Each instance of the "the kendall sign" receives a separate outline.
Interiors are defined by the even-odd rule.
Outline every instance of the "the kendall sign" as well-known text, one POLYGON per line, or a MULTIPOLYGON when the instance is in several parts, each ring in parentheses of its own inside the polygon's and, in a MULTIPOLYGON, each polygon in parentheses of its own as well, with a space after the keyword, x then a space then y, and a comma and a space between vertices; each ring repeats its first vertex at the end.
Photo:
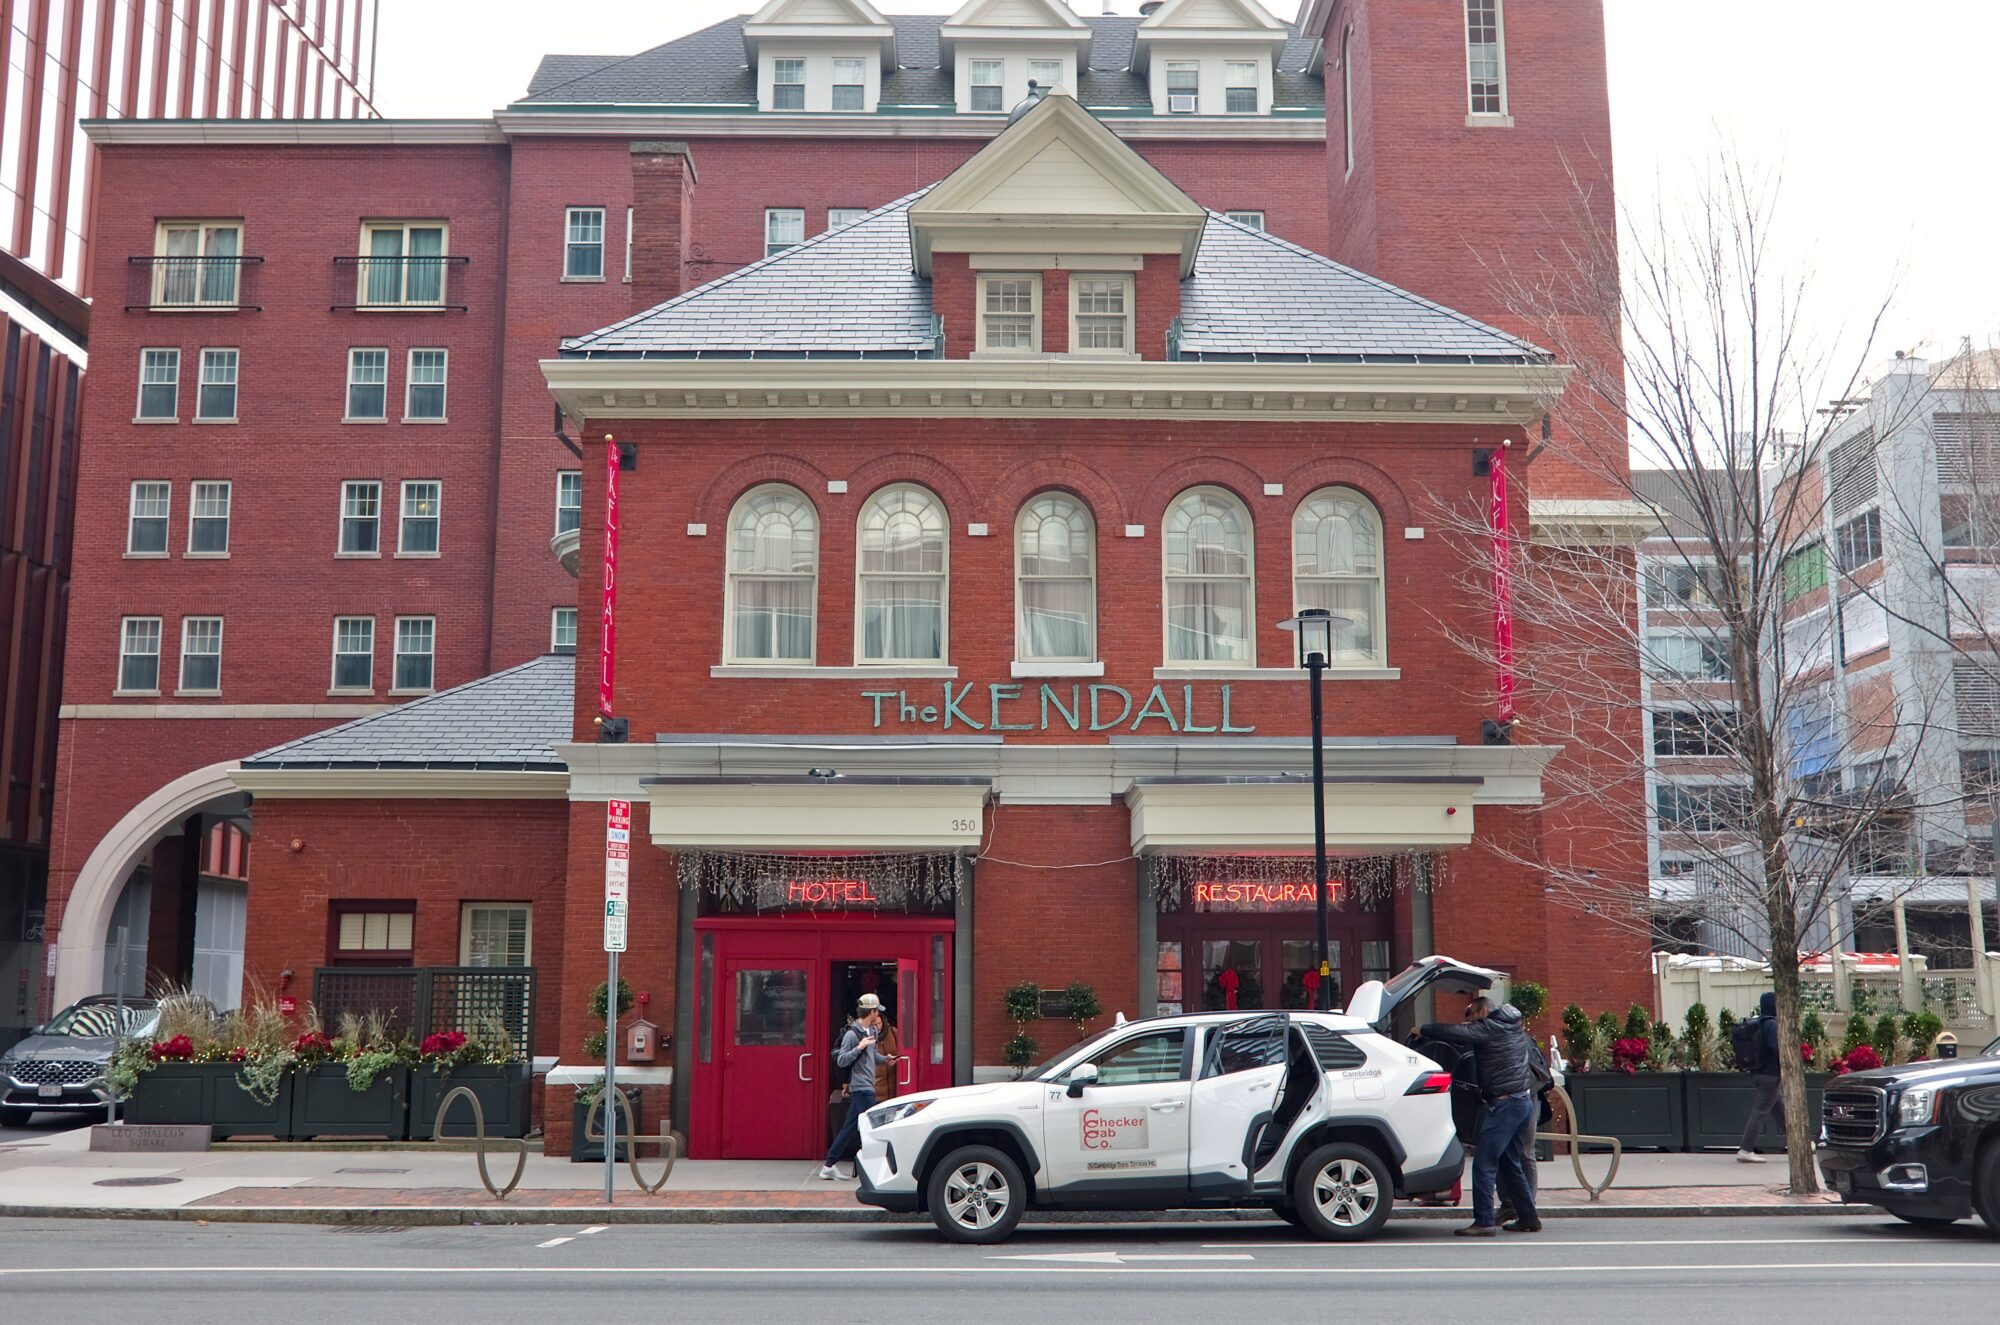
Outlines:
POLYGON ((1032 690, 1018 683, 945 683, 935 703, 930 692, 901 690, 861 691, 861 697, 872 703, 872 726, 913 725, 992 732, 1060 730, 1098 732, 1155 730, 1173 733, 1251 734, 1255 725, 1238 725, 1232 719, 1232 686, 1207 687, 1198 701, 1196 685, 1154 686, 1142 697, 1125 688, 1107 684, 1042 684, 1032 690))

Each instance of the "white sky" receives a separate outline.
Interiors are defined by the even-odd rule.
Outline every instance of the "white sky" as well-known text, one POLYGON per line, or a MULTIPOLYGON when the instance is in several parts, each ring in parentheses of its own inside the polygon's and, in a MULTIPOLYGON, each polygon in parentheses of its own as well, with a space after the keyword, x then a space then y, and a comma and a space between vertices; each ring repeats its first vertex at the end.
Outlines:
MULTIPOLYGON (((1991 162, 1991 53, 2000 47, 2000 0, 1922 0, 1885 8, 1876 0, 1606 0, 1615 160, 1621 200, 1637 212, 1683 197, 1689 173, 1727 149, 1754 170, 1782 174, 1785 254, 1811 269, 1825 336, 1838 337, 1894 288, 1896 301, 1878 350, 1917 348, 1933 356, 1953 351, 1965 335, 1984 345, 2000 339, 2000 255, 1988 246, 2000 221, 2000 164, 1991 162)), ((390 117, 481 115, 521 95, 542 53, 630 54, 758 6, 753 0, 382 0, 376 103, 390 117)), ((876 0, 884 13, 949 13, 957 0, 876 0)), ((1297 0, 1265 0, 1280 17, 1295 17, 1297 0)), ((1135 14, 1138 0, 1113 0, 1112 10, 1135 14)), ((1079 12, 1102 11, 1096 0, 1074 0, 1079 12)))

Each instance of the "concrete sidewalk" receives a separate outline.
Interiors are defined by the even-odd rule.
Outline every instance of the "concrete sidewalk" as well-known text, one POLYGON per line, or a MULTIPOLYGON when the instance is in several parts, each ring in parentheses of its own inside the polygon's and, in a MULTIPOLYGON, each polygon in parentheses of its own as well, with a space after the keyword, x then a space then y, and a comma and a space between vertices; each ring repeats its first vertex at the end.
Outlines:
MULTIPOLYGON (((638 1222, 823 1222, 906 1219, 858 1205, 851 1182, 822 1182, 812 1161, 680 1161, 665 1192, 648 1198, 634 1188, 628 1167, 618 1166, 616 1205, 602 1204, 603 1168, 530 1154, 519 1190, 501 1202, 479 1185, 474 1156, 466 1151, 247 1143, 229 1144, 202 1153, 137 1155, 89 1151, 90 1128, 13 1137, 0 1145, 0 1214, 301 1222, 412 1223, 537 1222, 595 1211, 591 1218, 638 1222)), ((1541 1165, 1545 1212, 1552 1217, 1618 1214, 1835 1213, 1843 1208, 1826 1196, 1801 1200, 1782 1192, 1785 1170, 1780 1156, 1761 1166, 1739 1164, 1731 1154, 1627 1154, 1614 1187, 1595 1203, 1579 1185, 1567 1157, 1541 1165)), ((1465 1210, 1405 1206, 1397 1217, 1463 1219, 1465 1210)), ((514 1158, 494 1153, 487 1162, 497 1182, 512 1174, 514 1158)), ((1208 1211, 1143 1217, 1245 1219, 1244 1212, 1208 1211)), ((1584 1156, 1585 1173, 1601 1181, 1609 1156, 1584 1156)), ((659 1163, 642 1159, 642 1172, 657 1175, 659 1163)))

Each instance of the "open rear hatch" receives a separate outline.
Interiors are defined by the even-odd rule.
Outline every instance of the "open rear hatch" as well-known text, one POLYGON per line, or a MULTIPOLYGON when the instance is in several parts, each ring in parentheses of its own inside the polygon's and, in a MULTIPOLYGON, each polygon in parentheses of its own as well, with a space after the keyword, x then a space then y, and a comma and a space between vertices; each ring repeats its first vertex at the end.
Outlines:
POLYGON ((1484 992, 1503 980, 1504 976, 1499 972, 1466 964, 1444 956, 1432 955, 1418 960, 1386 982, 1368 980, 1358 987, 1346 1010, 1347 1014, 1373 1025, 1380 1025, 1417 995, 1427 989, 1470 995, 1484 992))

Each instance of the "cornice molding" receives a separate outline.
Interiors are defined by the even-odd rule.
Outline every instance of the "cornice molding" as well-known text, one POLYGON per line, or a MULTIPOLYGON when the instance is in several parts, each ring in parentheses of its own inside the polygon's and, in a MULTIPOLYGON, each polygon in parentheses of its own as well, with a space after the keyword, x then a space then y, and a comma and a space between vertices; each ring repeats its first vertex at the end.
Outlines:
POLYGON ((382 145, 504 145, 507 136, 494 119, 344 120, 238 120, 214 119, 139 120, 88 119, 80 124, 87 137, 96 145, 382 145))
POLYGON ((1546 498, 1529 501, 1530 534, 1532 541, 1546 545, 1574 547, 1636 545, 1662 530, 1660 514, 1641 501, 1629 499, 1578 499, 1546 498))
POLYGON ((306 769, 268 769, 238 768, 231 777, 239 788, 261 798, 308 799, 388 799, 557 800, 568 798, 569 776, 564 772, 508 770, 400 770, 361 768, 306 769))
POLYGON ((548 359, 540 365, 552 392, 570 418, 591 421, 625 418, 977 417, 1143 418, 1437 423, 1441 425, 1527 426, 1541 417, 1566 382, 1568 369, 1547 365, 1281 363, 1114 360, 1051 358, 990 360, 548 359))
POLYGON ((383 703, 218 704, 214 703, 125 703, 121 704, 63 704, 58 715, 61 720, 142 719, 247 720, 291 719, 345 720, 372 715, 397 706, 383 703))

